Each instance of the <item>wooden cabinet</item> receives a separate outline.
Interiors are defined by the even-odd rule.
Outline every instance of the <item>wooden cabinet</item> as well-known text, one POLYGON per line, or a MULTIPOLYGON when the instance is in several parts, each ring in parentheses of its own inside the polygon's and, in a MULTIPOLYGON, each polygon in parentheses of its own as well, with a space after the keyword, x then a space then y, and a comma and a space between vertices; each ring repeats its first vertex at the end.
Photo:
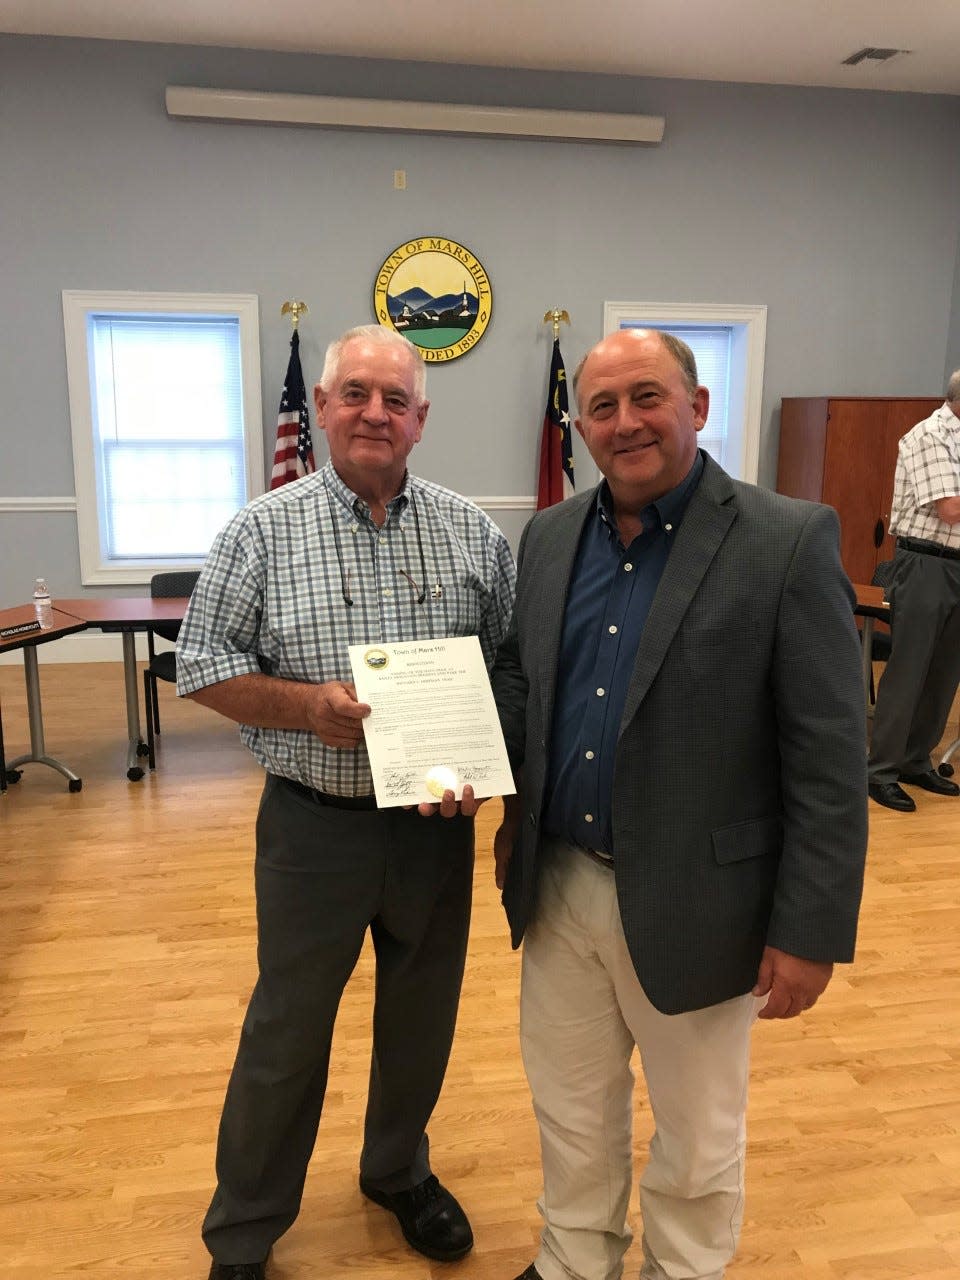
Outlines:
POLYGON ((847 573, 853 582, 870 583, 877 564, 893 556, 893 542, 888 530, 898 443, 903 435, 942 404, 942 397, 920 398, 791 397, 782 399, 777 485, 778 492, 831 505, 839 512, 841 527, 841 556, 847 573))

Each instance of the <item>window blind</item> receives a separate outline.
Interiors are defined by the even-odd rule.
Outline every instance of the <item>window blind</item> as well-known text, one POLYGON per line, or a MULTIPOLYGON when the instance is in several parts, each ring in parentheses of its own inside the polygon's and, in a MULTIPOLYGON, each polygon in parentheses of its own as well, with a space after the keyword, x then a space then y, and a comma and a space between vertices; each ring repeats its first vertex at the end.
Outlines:
POLYGON ((239 319, 233 316, 155 314, 139 315, 91 314, 87 322, 102 552, 106 560, 204 558, 217 531, 247 500, 244 448, 239 319))

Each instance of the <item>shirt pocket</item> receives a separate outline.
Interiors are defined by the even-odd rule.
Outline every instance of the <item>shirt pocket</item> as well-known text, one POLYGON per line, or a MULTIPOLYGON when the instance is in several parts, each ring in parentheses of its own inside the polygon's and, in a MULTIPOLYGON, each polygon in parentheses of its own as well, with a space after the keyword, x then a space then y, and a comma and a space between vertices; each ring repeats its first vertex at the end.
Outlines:
POLYGON ((478 634, 489 603, 491 594, 485 583, 473 572, 462 572, 455 575, 452 581, 440 581, 441 596, 437 600, 434 595, 435 585, 431 584, 427 591, 428 600, 433 634, 451 636, 465 636, 478 634))

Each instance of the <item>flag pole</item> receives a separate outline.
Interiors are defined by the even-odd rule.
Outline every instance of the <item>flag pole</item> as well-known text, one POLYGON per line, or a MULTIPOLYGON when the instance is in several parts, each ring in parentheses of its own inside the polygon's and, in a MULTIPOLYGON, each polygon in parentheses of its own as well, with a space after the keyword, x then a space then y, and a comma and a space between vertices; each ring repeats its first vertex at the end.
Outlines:
POLYGON ((553 324, 553 347, 550 370, 547 403, 541 432, 537 495, 537 510, 542 510, 572 495, 574 488, 574 473, 571 443, 571 420, 569 411, 565 370, 559 344, 560 323, 571 323, 566 309, 556 307, 544 313, 543 322, 553 324))
POLYGON ((282 392, 278 418, 276 447, 270 481, 270 490, 315 472, 309 412, 299 350, 300 343, 298 329, 300 316, 310 310, 305 302, 296 299, 283 302, 280 311, 281 315, 290 314, 293 332, 290 342, 290 355, 282 392))
POLYGON ((561 321, 570 324, 570 318, 568 312, 563 309, 555 308, 544 313, 543 323, 552 323, 553 329, 553 337, 555 341, 559 339, 560 325, 561 321))
POLYGON ((298 300, 286 300, 281 307, 281 315, 288 314, 292 316, 291 322, 293 330, 297 331, 301 313, 306 313, 310 310, 308 306, 305 302, 298 300))

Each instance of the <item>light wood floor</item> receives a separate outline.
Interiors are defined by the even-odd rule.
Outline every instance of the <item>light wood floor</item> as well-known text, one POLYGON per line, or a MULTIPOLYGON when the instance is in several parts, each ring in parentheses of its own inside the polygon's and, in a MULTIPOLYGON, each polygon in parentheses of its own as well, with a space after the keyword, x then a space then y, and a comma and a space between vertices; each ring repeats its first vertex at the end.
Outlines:
MULTIPOLYGON (((125 778, 120 664, 41 667, 47 747, 83 776, 83 792, 70 795, 61 776, 34 764, 0 802, 0 1275, 5 1280, 176 1280, 207 1275, 198 1225, 211 1190, 215 1129, 245 1002, 255 974, 250 840, 261 780, 230 725, 162 689, 163 747, 156 775, 132 785, 125 778)), ((871 806, 871 849, 857 963, 840 972, 818 1007, 800 1021, 757 1026, 749 1120, 748 1201, 740 1255, 727 1274, 743 1280, 958 1280, 960 1266, 960 802, 917 793, 919 812, 909 817, 871 806)), ((360 1197, 356 1166, 368 1066, 372 964, 365 954, 345 997, 338 1025, 327 1104, 300 1218, 275 1251, 275 1280, 417 1280, 440 1275, 471 1280, 512 1280, 535 1255, 539 1151, 517 1047, 517 957, 509 948, 490 868, 491 803, 480 826, 474 927, 458 1032, 446 1086, 430 1131, 435 1167, 473 1219, 477 1248, 456 1267, 430 1263, 407 1250, 391 1217, 360 1197)), ((0 686, 9 757, 27 749, 22 671, 4 666, 0 686)), ((635 1144, 641 1157, 651 1128, 639 1085, 635 1144)), ((636 1277, 639 1262, 635 1243, 626 1274, 636 1277)))

